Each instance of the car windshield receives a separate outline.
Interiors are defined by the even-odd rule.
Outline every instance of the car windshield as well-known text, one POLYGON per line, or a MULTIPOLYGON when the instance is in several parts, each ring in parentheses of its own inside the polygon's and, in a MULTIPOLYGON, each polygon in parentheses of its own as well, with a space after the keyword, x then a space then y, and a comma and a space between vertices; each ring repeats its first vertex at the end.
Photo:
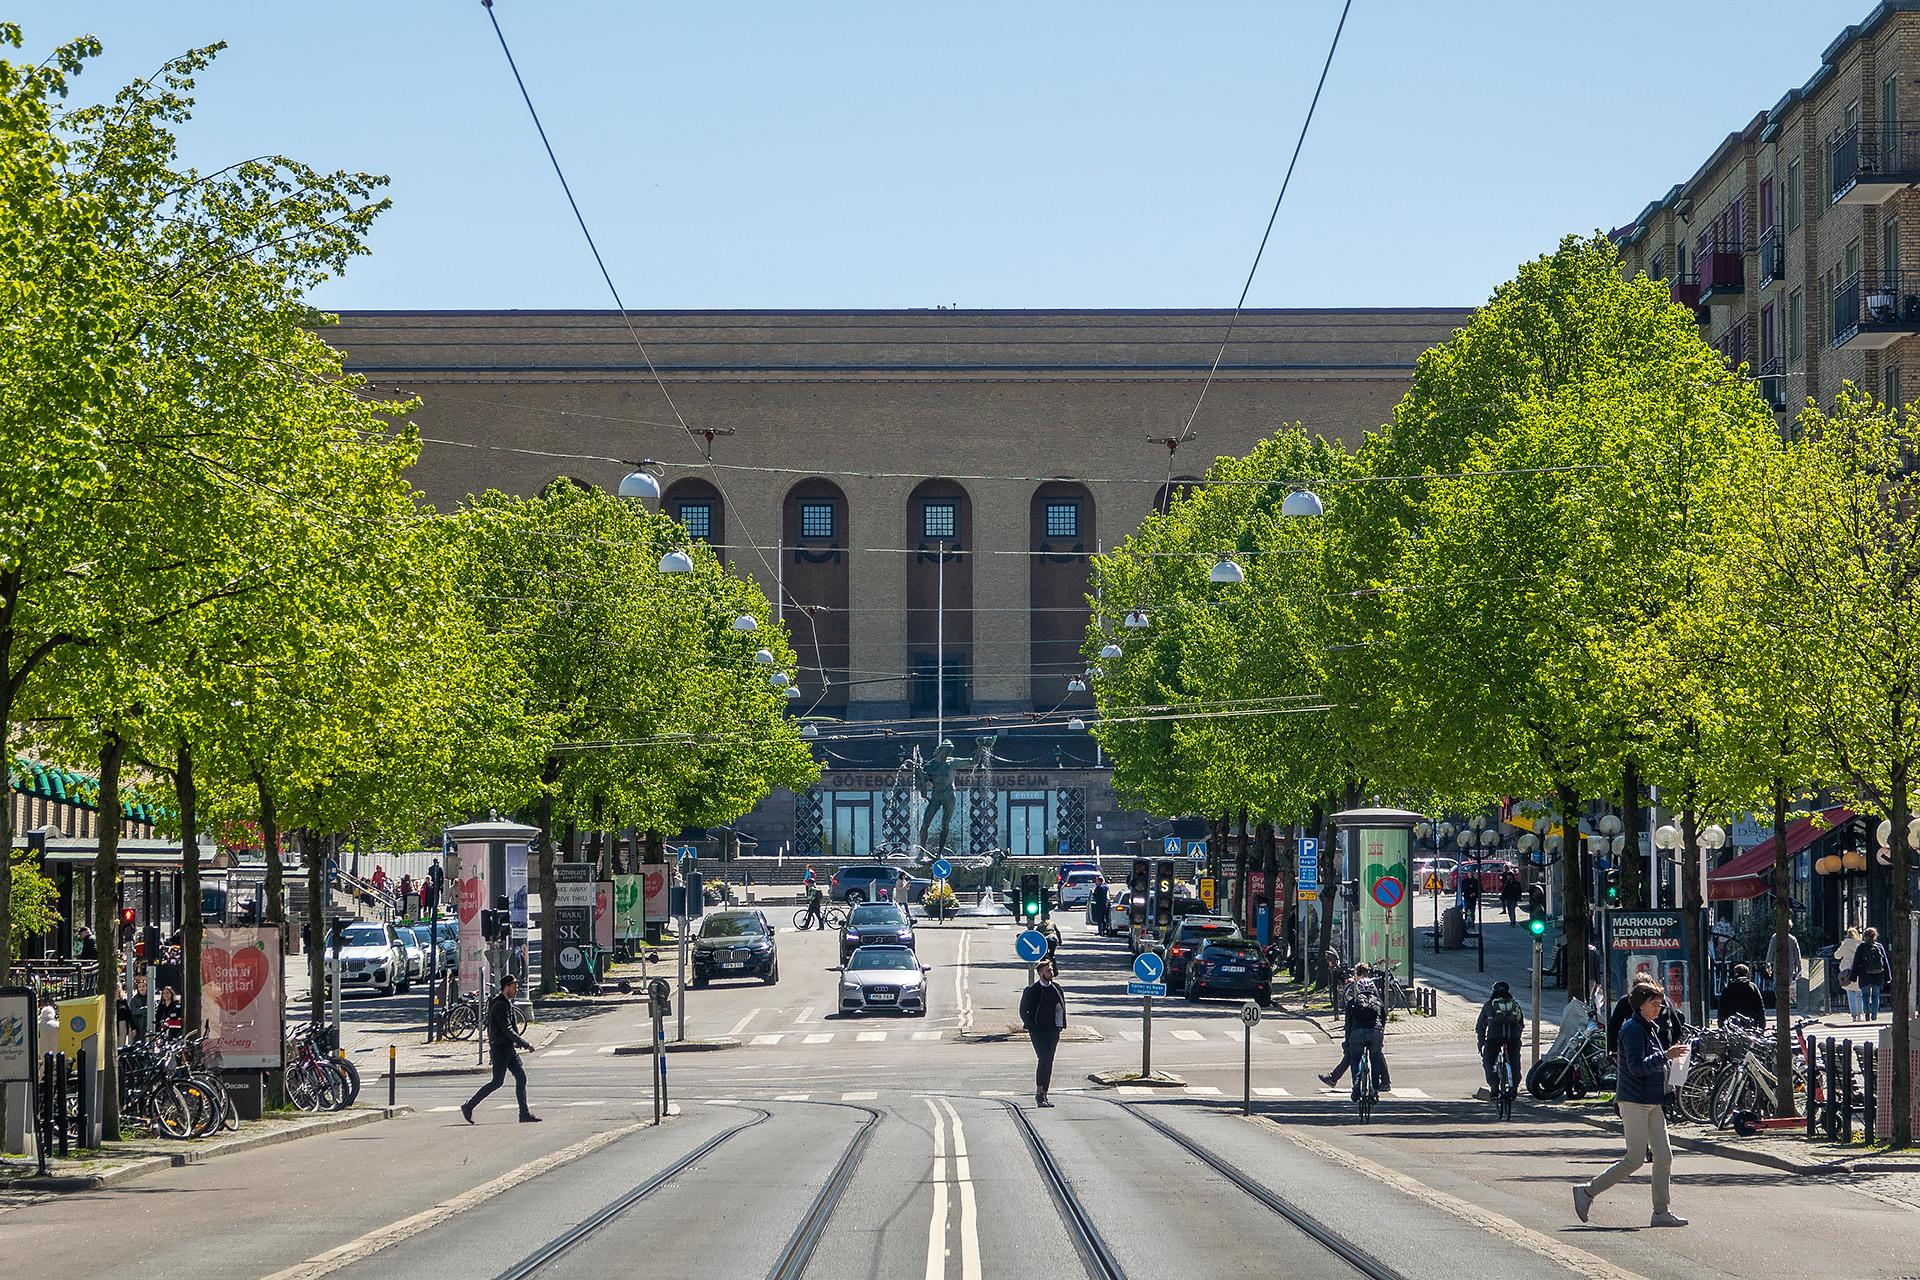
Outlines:
POLYGON ((457 939, 458 933, 457 922, 449 920, 440 922, 434 926, 437 936, 444 941, 457 939))
POLYGON ((343 945, 348 947, 365 946, 385 946, 389 942, 384 927, 377 925, 355 925, 346 927, 343 933, 343 945))
POLYGON ((849 927, 856 928, 905 927, 906 922, 898 907, 887 904, 864 904, 855 908, 849 919, 849 927))
POLYGON ((1077 871, 1069 873, 1066 881, 1071 884, 1089 884, 1097 882, 1101 879, 1100 873, 1092 871, 1077 871))
POLYGON ((764 933, 764 928, 758 916, 740 915, 721 915, 708 918, 702 925, 699 936, 706 939, 756 936, 764 933))
POLYGON ((904 947, 864 947, 855 951, 848 965, 849 970, 913 970, 919 968, 913 954, 904 947))

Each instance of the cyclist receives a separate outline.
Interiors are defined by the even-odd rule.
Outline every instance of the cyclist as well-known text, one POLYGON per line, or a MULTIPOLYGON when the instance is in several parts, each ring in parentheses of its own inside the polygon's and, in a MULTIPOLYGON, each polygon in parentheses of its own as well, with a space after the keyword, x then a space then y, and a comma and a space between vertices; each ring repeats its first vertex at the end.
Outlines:
POLYGON ((817 927, 823 929, 827 927, 823 909, 824 895, 821 889, 815 884, 809 883, 807 890, 807 915, 802 927, 807 928, 817 927))
POLYGON ((1507 982, 1499 980, 1493 987, 1491 997, 1483 1006, 1477 1023, 1476 1034, 1490 1095, 1498 1099, 1500 1087, 1495 1074, 1497 1061, 1502 1047, 1507 1050, 1509 1064, 1518 1079, 1524 1015, 1507 982))
POLYGON ((1365 1050, 1370 1057, 1376 1091, 1384 1094, 1391 1088, 1384 1051, 1384 1015, 1378 989, 1367 965, 1360 963, 1355 965, 1343 998, 1343 1018, 1345 1029, 1342 1061, 1333 1072, 1318 1077, 1327 1087, 1336 1087, 1343 1074, 1357 1062, 1360 1053, 1365 1050))

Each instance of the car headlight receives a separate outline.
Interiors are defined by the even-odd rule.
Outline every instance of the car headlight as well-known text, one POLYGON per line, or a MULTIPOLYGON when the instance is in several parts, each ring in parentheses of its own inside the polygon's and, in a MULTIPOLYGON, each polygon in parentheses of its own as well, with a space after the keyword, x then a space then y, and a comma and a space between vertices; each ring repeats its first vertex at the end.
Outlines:
POLYGON ((843 994, 856 993, 860 990, 859 983, 843 981, 840 985, 840 989, 843 994))

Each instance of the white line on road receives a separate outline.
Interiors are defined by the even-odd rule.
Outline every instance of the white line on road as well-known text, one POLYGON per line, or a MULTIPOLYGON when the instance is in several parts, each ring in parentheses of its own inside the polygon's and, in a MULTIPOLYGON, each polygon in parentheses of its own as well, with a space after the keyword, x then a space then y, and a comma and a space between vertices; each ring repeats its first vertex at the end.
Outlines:
POLYGON ((1424 1098, 1428 1097, 1427 1093, 1422 1089, 1415 1087, 1407 1087, 1387 1090, 1388 1096, 1410 1098, 1424 1098))
POLYGON ((936 1041, 942 1038, 943 1032, 939 1030, 929 1030, 925 1031, 914 1031, 910 1037, 915 1041, 936 1041))
POLYGON ((444 1106, 435 1106, 428 1109, 431 1112, 439 1113, 442 1112, 453 1112, 460 1108, 456 1105, 446 1105, 444 1106))
POLYGON ((1183 1092, 1189 1096, 1219 1096, 1223 1093, 1220 1088, 1209 1086, 1185 1086, 1183 1092))
POLYGON ((925 1272, 926 1280, 945 1280, 946 1236, 948 1223, 947 1190, 948 1184, 945 1171, 945 1145, 946 1131, 943 1115, 933 1099, 927 1097, 926 1102, 934 1118, 932 1174, 933 1204, 929 1222, 927 1256, 925 1272))
POLYGON ((857 1033, 856 1039, 860 1042, 876 1042, 885 1041, 888 1037, 888 1033, 884 1031, 865 1031, 857 1033))
POLYGON ((1310 1033, 1295 1031, 1282 1031, 1282 1035, 1288 1044, 1294 1046, 1313 1046, 1316 1042, 1310 1033))
POLYGON ((1142 1033, 1137 1030, 1122 1030, 1117 1033, 1119 1037, 1123 1042, 1138 1043, 1142 1040, 1142 1033))
POLYGON ((1147 1096, 1158 1096, 1159 1091, 1153 1088, 1136 1086, 1122 1086, 1116 1091, 1122 1096, 1132 1096, 1136 1097, 1147 1096))
POLYGON ((811 1095, 807 1093, 798 1093, 796 1094, 788 1094, 776 1095, 774 1100, 778 1101, 801 1102, 810 1101, 811 1095))
POLYGON ((815 1007, 809 1006, 801 1009, 795 1017, 794 1022, 796 1026, 811 1021, 816 1010, 815 1007))
POLYGON ((598 1099, 589 1099, 585 1100, 577 1100, 564 1104, 570 1107, 589 1107, 606 1105, 606 1100, 598 1099))
POLYGON ((726 1034, 730 1037, 739 1036, 758 1014, 763 1011, 759 1008, 754 1008, 738 1021, 726 1034))
POLYGON ((549 1049, 542 1052, 540 1056, 544 1058, 571 1056, 577 1051, 573 1048, 560 1048, 556 1049, 549 1049))
POLYGON ((784 1039, 784 1034, 761 1034, 753 1036, 750 1044, 758 1046, 778 1045, 784 1039))
POLYGON ((1171 1031, 1173 1038, 1188 1041, 1200 1041, 1204 1039, 1203 1033, 1195 1030, 1184 1028, 1177 1028, 1171 1031))
POLYGON ((813 1033, 803 1036, 802 1044, 817 1044, 828 1043, 834 1038, 833 1033, 813 1033))
POLYGON ((704 1105, 719 1106, 736 1106, 740 1104, 737 1099, 709 1099, 704 1101, 704 1105))
POLYGON ((1277 1087, 1255 1088, 1253 1092, 1255 1096, 1271 1098, 1290 1096, 1288 1089, 1277 1087))
POLYGON ((602 1054, 612 1054, 615 1050, 617 1046, 613 1045, 604 1045, 597 1048, 596 1052, 602 1054))
POLYGON ((961 1208, 962 1280, 981 1280, 977 1223, 977 1208, 962 1122, 950 1102, 943 1098, 939 1103, 947 1113, 953 1132, 953 1159, 955 1179, 959 1187, 961 1208))
POLYGON ((844 1092, 841 1096, 841 1100, 848 1102, 873 1100, 877 1098, 877 1092, 871 1091, 854 1091, 852 1092, 844 1092))

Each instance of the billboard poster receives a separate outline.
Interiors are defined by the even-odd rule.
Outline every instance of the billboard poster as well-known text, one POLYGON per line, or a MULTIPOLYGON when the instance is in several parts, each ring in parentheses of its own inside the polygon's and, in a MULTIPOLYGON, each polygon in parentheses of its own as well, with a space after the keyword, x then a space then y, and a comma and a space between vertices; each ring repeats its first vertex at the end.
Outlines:
POLYGON ((595 882, 592 923, 595 946, 605 952, 611 952, 614 944, 614 884, 610 881, 595 882))
POLYGON ((30 988, 8 988, 0 991, 0 1083, 28 1083, 35 1078, 34 1061, 36 1053, 37 1013, 34 994, 30 988))
POLYGON ((619 940, 632 940, 641 937, 644 931, 642 908, 643 877, 636 874, 618 874, 613 877, 615 933, 619 940))
POLYGON ((666 922, 671 919, 671 895, 672 879, 670 866, 662 864, 643 867, 642 876, 644 883, 644 920, 649 923, 666 922))
POLYGON ((1349 839, 1357 842, 1359 875, 1358 950, 1357 960, 1392 974, 1405 983, 1411 984, 1411 911, 1405 888, 1408 882, 1408 830, 1401 828, 1358 829, 1348 832, 1349 839))
POLYGON ((282 1066, 284 990, 278 928, 207 926, 202 946, 200 973, 205 1040, 224 1069, 272 1069, 282 1066))
POLYGON ((528 903, 528 869, 529 847, 526 843, 508 843, 505 847, 505 868, 506 884, 503 891, 509 899, 510 922, 517 935, 524 935, 529 924, 528 903))
POLYGON ((1682 911, 1633 911, 1611 910, 1605 912, 1606 972, 1609 999, 1627 993, 1635 974, 1644 968, 1665 991, 1669 1002, 1682 1011, 1687 1008, 1695 967, 1688 947, 1682 911))
POLYGON ((557 980, 563 989, 576 992, 585 991, 591 983, 592 969, 589 953, 593 939, 593 915, 596 896, 592 865, 585 863, 559 863, 554 866, 555 900, 549 918, 552 923, 551 945, 556 947, 557 980))
POLYGON ((482 935, 479 911, 491 901, 489 845, 485 841, 460 842, 449 860, 448 875, 451 902, 447 904, 457 910, 459 923, 457 944, 459 953, 458 983, 463 991, 482 991, 486 959, 486 942, 482 935))

